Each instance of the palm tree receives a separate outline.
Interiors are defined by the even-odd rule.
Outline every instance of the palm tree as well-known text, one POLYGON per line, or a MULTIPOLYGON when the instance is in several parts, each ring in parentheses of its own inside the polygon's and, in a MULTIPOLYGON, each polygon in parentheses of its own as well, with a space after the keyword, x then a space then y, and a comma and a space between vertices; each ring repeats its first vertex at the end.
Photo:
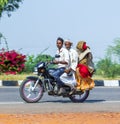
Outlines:
POLYGON ((12 12, 19 8, 19 4, 24 0, 0 0, 0 18, 2 16, 3 12, 7 12, 8 16, 11 16, 11 12, 12 12))

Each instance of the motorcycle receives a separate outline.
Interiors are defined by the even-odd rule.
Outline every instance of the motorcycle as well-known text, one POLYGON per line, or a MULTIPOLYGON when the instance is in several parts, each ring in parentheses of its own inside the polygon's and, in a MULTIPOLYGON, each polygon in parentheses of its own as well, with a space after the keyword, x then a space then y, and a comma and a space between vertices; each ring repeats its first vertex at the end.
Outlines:
POLYGON ((28 103, 35 103, 42 99, 44 93, 46 92, 49 94, 47 95, 56 96, 63 96, 65 99, 66 97, 68 98, 73 102, 78 102, 80 103, 85 101, 89 95, 89 90, 82 91, 80 90, 75 90, 75 91, 72 95, 68 94, 71 92, 71 88, 68 86, 64 84, 63 88, 64 88, 65 91, 66 92, 60 95, 58 93, 58 89, 57 84, 55 79, 52 75, 55 70, 56 72, 56 69, 54 68, 49 68, 49 64, 52 64, 49 62, 40 62, 40 64, 39 62, 35 68, 37 76, 30 76, 26 77, 26 78, 21 84, 19 89, 20 95, 23 100, 28 103))

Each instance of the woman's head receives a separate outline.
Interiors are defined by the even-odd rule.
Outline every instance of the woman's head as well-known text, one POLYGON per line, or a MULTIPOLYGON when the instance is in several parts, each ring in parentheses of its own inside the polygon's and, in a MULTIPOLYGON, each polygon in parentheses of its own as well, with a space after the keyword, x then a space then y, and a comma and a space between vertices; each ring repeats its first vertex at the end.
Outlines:
POLYGON ((77 50, 83 51, 87 49, 87 46, 85 41, 79 41, 76 46, 77 50))

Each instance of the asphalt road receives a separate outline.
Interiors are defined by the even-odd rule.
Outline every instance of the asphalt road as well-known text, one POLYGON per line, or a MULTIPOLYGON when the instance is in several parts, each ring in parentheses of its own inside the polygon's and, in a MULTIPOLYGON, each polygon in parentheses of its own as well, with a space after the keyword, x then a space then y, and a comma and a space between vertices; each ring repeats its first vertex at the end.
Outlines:
POLYGON ((0 113, 43 113, 50 112, 48 113, 55 112, 120 112, 120 87, 96 87, 92 90, 91 91, 89 96, 87 100, 83 103, 73 103, 68 99, 70 98, 57 97, 49 96, 45 93, 42 99, 37 103, 25 103, 20 97, 19 92, 19 88, 17 87, 1 87, 0 90, 0 113))

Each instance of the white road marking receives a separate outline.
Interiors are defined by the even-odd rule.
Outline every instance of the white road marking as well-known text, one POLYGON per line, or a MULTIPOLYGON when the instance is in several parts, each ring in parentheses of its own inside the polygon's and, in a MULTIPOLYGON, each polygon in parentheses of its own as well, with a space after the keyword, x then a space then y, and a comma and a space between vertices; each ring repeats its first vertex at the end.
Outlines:
POLYGON ((0 104, 23 104, 25 102, 0 102, 0 104))

